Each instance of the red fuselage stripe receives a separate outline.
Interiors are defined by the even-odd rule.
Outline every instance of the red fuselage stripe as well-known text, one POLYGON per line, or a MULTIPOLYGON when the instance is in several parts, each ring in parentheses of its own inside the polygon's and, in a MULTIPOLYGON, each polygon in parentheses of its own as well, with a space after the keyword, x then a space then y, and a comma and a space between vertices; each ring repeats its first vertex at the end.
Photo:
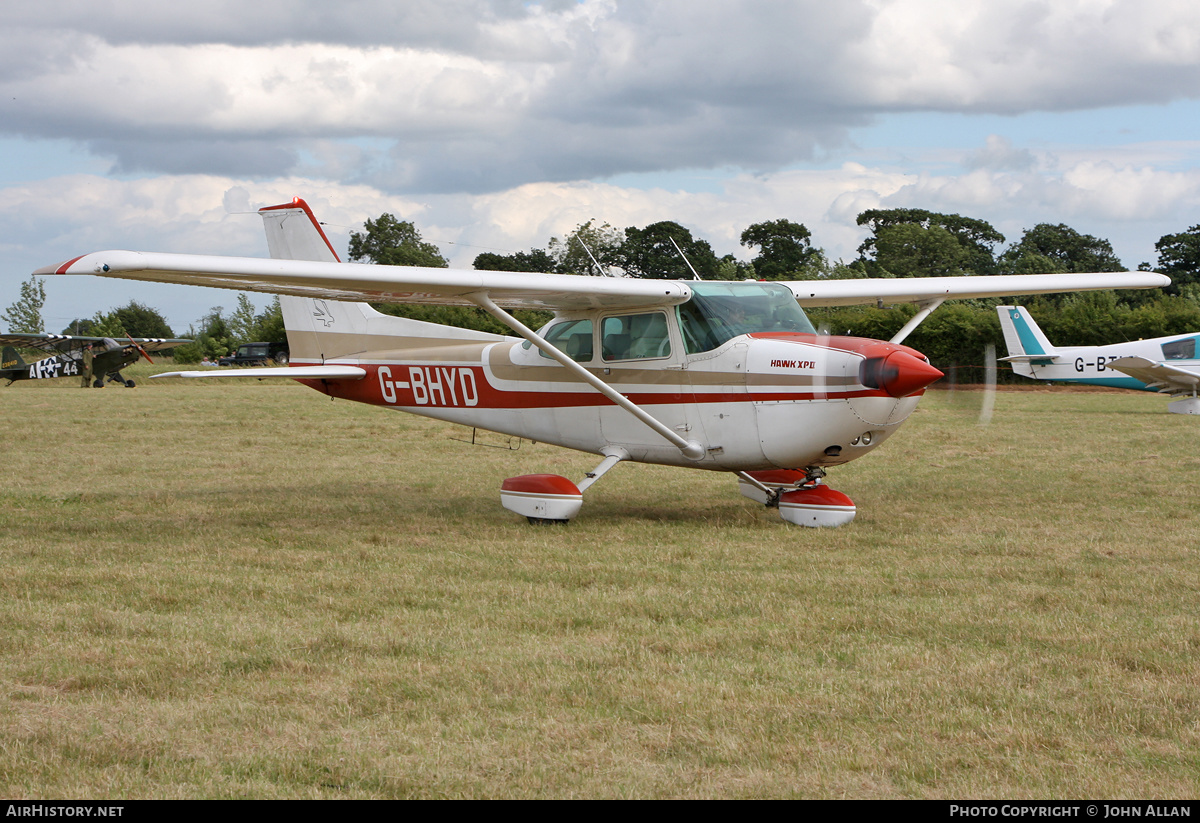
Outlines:
MULTIPOLYGON (((511 391, 496 388, 487 381, 483 368, 479 366, 414 366, 398 364, 390 366, 365 365, 368 374, 365 379, 347 382, 306 379, 299 381, 328 395, 369 404, 409 408, 540 409, 596 407, 613 405, 612 401, 593 391, 511 391)), ((849 390, 703 391, 660 391, 622 392, 630 401, 641 406, 660 405, 841 400, 863 397, 889 397, 884 391, 866 388, 849 390)))

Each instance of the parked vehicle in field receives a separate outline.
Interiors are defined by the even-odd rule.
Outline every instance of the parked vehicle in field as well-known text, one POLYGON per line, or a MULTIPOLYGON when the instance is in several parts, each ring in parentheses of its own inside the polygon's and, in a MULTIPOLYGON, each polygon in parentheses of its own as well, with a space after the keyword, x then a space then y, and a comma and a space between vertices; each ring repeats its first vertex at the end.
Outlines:
POLYGON ((289 352, 286 344, 277 344, 265 342, 254 342, 240 345, 235 353, 219 358, 218 365, 223 367, 228 366, 263 366, 272 361, 281 366, 286 366, 289 361, 289 352))

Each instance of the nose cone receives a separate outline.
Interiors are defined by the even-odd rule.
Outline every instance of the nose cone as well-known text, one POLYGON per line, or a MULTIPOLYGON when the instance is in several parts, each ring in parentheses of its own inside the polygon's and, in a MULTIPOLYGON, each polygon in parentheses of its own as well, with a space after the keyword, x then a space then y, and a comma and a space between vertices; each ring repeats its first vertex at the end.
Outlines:
POLYGON ((870 357, 864 360, 860 369, 860 382, 865 386, 882 390, 892 397, 897 398, 907 397, 918 392, 945 375, 927 362, 903 351, 895 350, 882 356, 870 357))

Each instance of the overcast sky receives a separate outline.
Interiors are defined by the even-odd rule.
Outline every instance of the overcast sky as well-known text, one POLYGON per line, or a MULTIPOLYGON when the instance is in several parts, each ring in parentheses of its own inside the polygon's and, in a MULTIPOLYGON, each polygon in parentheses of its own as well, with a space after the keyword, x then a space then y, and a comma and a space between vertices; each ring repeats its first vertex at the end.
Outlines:
MULTIPOLYGON (((783 217, 806 224, 831 258, 852 259, 864 235, 854 218, 867 207, 915 207, 987 219, 1012 241, 1038 222, 1061 223, 1110 240, 1127 268, 1155 261, 1154 242, 1200 222, 1200 7, 1192 0, 747 0, 544 0, 269 0, 167 4, 145 0, 44 0, 0 5, 0 308, 13 304, 33 268, 105 248, 267 255, 256 208, 303 196, 341 249, 363 220, 388 211, 410 221, 456 265, 467 267, 478 252, 529 250, 593 217, 621 228, 669 219, 683 223, 720 253, 750 258, 737 237, 751 223, 783 217)), ((136 299, 161 310, 179 334, 214 305, 234 306, 233 293, 85 278, 51 278, 44 312, 48 331, 136 299)))

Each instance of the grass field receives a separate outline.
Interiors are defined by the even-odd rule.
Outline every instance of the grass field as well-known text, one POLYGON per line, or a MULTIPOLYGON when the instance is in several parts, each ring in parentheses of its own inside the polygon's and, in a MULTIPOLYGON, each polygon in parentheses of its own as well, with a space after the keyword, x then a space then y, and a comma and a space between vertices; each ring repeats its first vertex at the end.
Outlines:
POLYGON ((831 472, 830 482, 858 503, 858 520, 841 530, 799 530, 739 495, 733 477, 637 465, 619 466, 590 491, 580 518, 568 527, 532 527, 499 506, 499 482, 511 475, 548 471, 578 479, 596 458, 526 442, 515 452, 457 443, 469 430, 327 398, 290 382, 233 385, 169 382, 88 392, 61 381, 0 389, 6 431, 0 511, 0 688, 0 793, 9 798, 280 797, 618 797, 1195 798, 1200 774, 1200 419, 1166 413, 1163 399, 1136 393, 1000 392, 990 426, 977 426, 978 393, 930 392, 905 428, 871 457, 831 472))

